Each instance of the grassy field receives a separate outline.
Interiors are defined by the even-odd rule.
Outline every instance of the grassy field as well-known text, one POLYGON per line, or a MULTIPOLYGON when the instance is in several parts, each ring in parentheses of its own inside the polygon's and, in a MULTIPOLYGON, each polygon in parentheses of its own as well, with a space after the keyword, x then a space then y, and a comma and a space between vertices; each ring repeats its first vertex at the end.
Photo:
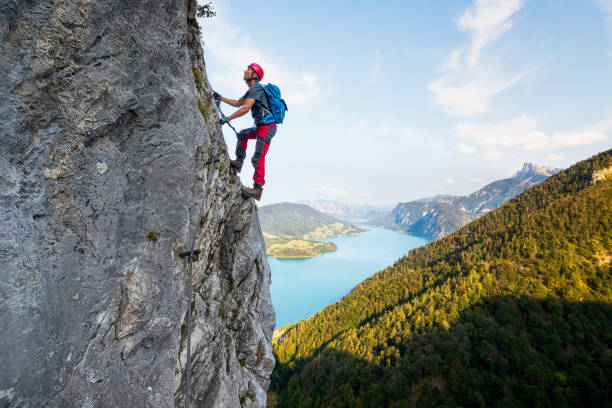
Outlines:
POLYGON ((364 230, 354 226, 339 222, 334 223, 320 226, 313 231, 304 235, 302 239, 311 240, 317 240, 334 236, 354 235, 359 234, 364 232, 364 230))
POLYGON ((329 242, 319 242, 295 239, 290 239, 292 240, 277 243, 270 245, 267 250, 267 253, 278 258, 308 258, 322 255, 323 253, 337 250, 337 246, 333 243, 329 242))

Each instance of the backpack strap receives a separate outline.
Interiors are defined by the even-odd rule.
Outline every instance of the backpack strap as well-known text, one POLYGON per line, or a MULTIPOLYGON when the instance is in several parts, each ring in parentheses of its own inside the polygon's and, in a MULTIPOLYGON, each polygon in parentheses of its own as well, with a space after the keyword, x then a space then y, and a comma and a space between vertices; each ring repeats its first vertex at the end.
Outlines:
POLYGON ((259 85, 263 91, 266 98, 266 106, 263 105, 265 104, 261 104, 263 109, 266 113, 263 118, 263 120, 266 124, 269 123, 275 123, 274 115, 273 114, 270 105, 269 99, 266 90, 265 86, 259 83, 254 84, 259 85))
MULTIPOLYGON (((265 87, 265 86, 259 83, 254 84, 257 85, 259 85, 262 90, 263 91, 266 98, 265 102, 266 102, 265 107, 263 103, 262 102, 262 106, 267 112, 271 113, 270 103, 268 97, 265 87)), ((261 104, 261 101, 260 102, 261 104)))

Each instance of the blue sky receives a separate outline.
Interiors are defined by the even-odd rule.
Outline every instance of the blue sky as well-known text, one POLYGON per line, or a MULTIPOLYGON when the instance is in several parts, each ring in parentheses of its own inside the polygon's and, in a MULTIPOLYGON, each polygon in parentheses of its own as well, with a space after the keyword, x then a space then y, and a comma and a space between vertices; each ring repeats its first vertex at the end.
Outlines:
MULTIPOLYGON (((212 3, 217 15, 211 19, 200 20, 207 71, 212 87, 226 97, 238 98, 247 90, 241 75, 247 64, 256 61, 265 69, 264 81, 279 85, 290 109, 273 142, 267 157, 266 180, 262 204, 323 198, 355 203, 390 204, 444 193, 464 195, 494 180, 509 177, 526 162, 563 168, 612 146, 612 0, 553 0, 387 1, 321 1, 299 2, 226 0, 212 3)), ((252 167, 246 162, 240 177, 245 185, 251 185, 252 167)), ((227 128, 224 137, 232 154, 235 146, 235 135, 227 128)), ((233 122, 238 128, 251 126, 250 114, 233 122)), ((236 109, 223 104, 226 115, 236 109)))

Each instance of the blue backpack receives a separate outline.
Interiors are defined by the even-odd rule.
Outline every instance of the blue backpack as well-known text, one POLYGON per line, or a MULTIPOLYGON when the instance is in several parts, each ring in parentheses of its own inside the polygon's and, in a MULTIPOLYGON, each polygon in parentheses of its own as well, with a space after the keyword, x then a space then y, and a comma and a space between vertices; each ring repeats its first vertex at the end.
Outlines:
POLYGON ((285 113, 288 109, 285 101, 281 98, 281 94, 280 89, 275 85, 270 83, 264 86, 260 84, 264 91, 265 92, 269 108, 270 108, 269 112, 263 119, 265 124, 273 123, 282 124, 285 116, 285 113))

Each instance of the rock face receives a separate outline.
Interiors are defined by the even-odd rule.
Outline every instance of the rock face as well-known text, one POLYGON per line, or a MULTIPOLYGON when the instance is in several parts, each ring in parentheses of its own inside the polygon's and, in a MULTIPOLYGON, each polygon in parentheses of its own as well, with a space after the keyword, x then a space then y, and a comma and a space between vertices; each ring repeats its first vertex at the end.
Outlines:
POLYGON ((188 277, 185 260, 177 256, 188 247, 190 227, 199 227, 195 246, 202 251, 194 266, 190 405, 202 407, 263 407, 274 361, 270 347, 275 321, 269 293, 270 273, 255 204, 240 197, 240 180, 230 172, 227 147, 221 138, 212 173, 207 172, 219 126, 206 75, 195 14, 196 0, 150 2, 110 0, 11 0, 0 3, 0 310, 0 407, 176 407, 184 405, 188 277), (205 181, 211 180, 201 219, 196 219, 205 181))
POLYGON ((375 220, 373 224, 438 238, 443 237, 481 216, 500 206, 532 186, 559 172, 561 169, 553 168, 530 163, 525 163, 522 168, 510 178, 496 181, 471 194, 464 196, 456 196, 442 195, 421 200, 397 204, 391 213, 375 220))

